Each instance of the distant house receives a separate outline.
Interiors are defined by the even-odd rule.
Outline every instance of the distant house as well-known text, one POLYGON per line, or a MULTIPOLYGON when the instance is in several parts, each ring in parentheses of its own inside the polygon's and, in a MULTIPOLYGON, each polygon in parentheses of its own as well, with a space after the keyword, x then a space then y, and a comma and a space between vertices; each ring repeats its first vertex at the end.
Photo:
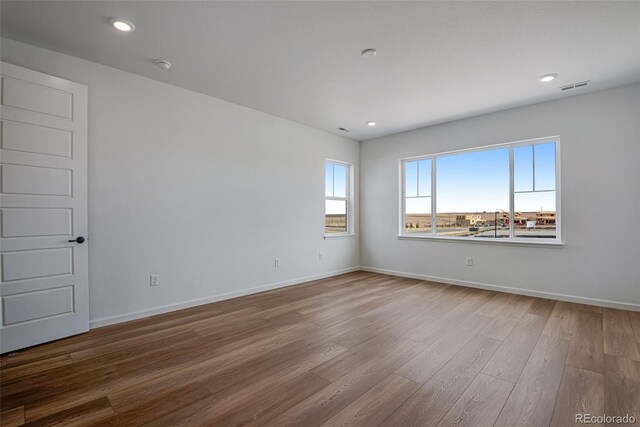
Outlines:
POLYGON ((548 211, 544 211, 542 212, 538 212, 535 217, 536 219, 536 223, 540 225, 555 225, 556 223, 556 212, 548 211))
POLYGON ((456 227, 463 227, 476 226, 485 225, 486 221, 481 214, 468 214, 464 215, 456 215, 456 227))

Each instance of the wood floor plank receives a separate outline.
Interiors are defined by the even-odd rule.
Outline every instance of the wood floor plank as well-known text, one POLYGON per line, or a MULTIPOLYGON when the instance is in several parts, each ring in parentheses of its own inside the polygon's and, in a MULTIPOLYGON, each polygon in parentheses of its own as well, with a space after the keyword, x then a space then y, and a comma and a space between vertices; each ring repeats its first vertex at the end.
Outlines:
POLYGON ((334 325, 351 319, 365 313, 381 307, 387 304, 388 300, 380 296, 369 296, 371 297, 363 298, 361 301, 353 302, 348 306, 334 307, 328 310, 321 312, 314 312, 310 317, 309 321, 314 324, 324 327, 330 327, 334 325))
POLYGON ((601 307, 585 304, 581 304, 577 303, 575 304, 578 310, 587 311, 602 314, 603 312, 603 308, 601 307))
POLYGON ((630 415, 636 418, 636 425, 640 425, 640 390, 640 362, 621 357, 617 357, 609 355, 605 355, 605 406, 604 411, 607 415, 618 416, 630 415))
POLYGON ((419 300, 410 296, 406 296, 395 300, 386 305, 359 316, 361 318, 373 322, 383 323, 386 322, 395 322, 400 321, 412 316, 422 309, 427 302, 419 300))
POLYGON ((106 396, 93 401, 78 405, 78 406, 53 414, 47 417, 34 420, 29 420, 28 416, 25 425, 31 427, 39 426, 62 425, 69 426, 92 425, 115 414, 106 396))
POLYGON ((423 344, 406 339, 401 341, 391 349, 382 353, 308 398, 294 406, 290 409, 266 424, 280 427, 284 426, 303 425, 308 426, 321 424, 329 419, 345 408, 379 382, 394 371, 400 365, 423 349, 423 344))
MULTIPOLYGON (((456 291, 451 291, 454 299, 458 304, 452 307, 450 304, 443 301, 437 303, 434 309, 428 311, 430 316, 436 317, 435 321, 427 322, 408 336, 411 339, 416 340, 428 345, 431 345, 448 332, 471 316, 475 311, 493 298, 492 293, 475 289, 473 293, 467 293, 456 291), (441 312, 442 307, 447 307, 444 313, 441 312), (437 313, 440 313, 440 317, 437 317, 437 313)), ((477 314, 474 316, 486 317, 477 314)))
MULTIPOLYGON (((586 414, 601 415, 605 414, 604 399, 605 394, 604 383, 604 375, 586 370, 567 366, 564 371, 553 414, 551 425, 555 427, 562 427, 576 424, 576 414, 586 414)), ((594 312, 588 312, 591 314, 599 314, 594 312)))
MULTIPOLYGON (((277 415, 276 408, 284 406, 281 412, 329 383, 330 382, 307 375, 309 369, 345 351, 345 349, 332 343, 322 344, 270 368, 264 370, 258 374, 249 376, 243 380, 221 390, 219 385, 209 380, 199 381, 186 386, 203 390, 208 395, 202 398, 184 399, 184 405, 155 415, 151 420, 157 425, 200 424, 219 424, 218 419, 226 419, 222 424, 240 425, 249 422, 253 419, 259 419, 263 422, 277 415)), ((164 401, 171 398, 171 394, 176 392, 169 392, 166 398, 153 396, 150 401, 142 400, 137 402, 136 406, 129 406, 122 416, 127 418, 123 424, 127 425, 136 419, 136 414, 164 401)))
POLYGON ((473 381, 487 361, 500 345, 500 341, 481 336, 476 336, 417 391, 383 422, 383 426, 391 426, 436 425, 446 414, 473 381))
POLYGON ((441 368, 459 351, 481 331, 491 320, 491 318, 479 315, 471 315, 468 319, 457 327, 450 330, 420 353, 396 370, 396 373, 417 383, 423 384, 441 368))
POLYGON ((153 366, 137 371, 132 372, 113 381, 102 381, 95 386, 90 386, 41 401, 38 405, 29 405, 26 410, 35 417, 43 417, 62 408, 68 408, 81 403, 91 401, 101 396, 109 395, 112 403, 125 405, 131 402, 138 401, 171 388, 181 387, 202 378, 215 375, 226 369, 230 369, 243 363, 257 355, 263 355, 270 351, 282 353, 290 352, 298 346, 294 343, 307 345, 315 340, 314 330, 318 327, 303 324, 298 328, 286 334, 275 335, 252 340, 242 347, 229 351, 214 347, 210 354, 204 353, 191 360, 187 358, 174 365, 163 363, 160 368, 153 366))
POLYGON ((0 425, 3 427, 15 427, 23 425, 25 422, 24 411, 24 407, 20 406, 0 413, 0 425))
POLYGON ((518 322, 526 313, 533 302, 533 298, 519 295, 514 295, 514 297, 508 301, 502 311, 497 314, 494 318, 480 333, 481 335, 500 340, 506 339, 518 322))
POLYGON ((196 381, 208 383, 211 390, 213 386, 220 390, 273 366, 290 359, 298 354, 317 344, 316 340, 312 337, 300 337, 296 335, 284 335, 275 342, 261 343, 254 347, 257 351, 247 352, 243 349, 227 353, 194 365, 186 365, 179 369, 174 369, 160 377, 155 377, 147 381, 107 394, 114 408, 122 410, 144 399, 151 398, 160 391, 168 390, 175 387, 189 384, 196 381))
POLYGON ((450 292, 450 297, 445 300, 439 300, 429 307, 432 316, 438 317, 442 316, 454 319, 463 317, 474 312, 487 302, 493 298, 493 293, 485 290, 470 288, 463 288, 462 291, 450 292))
POLYGON ((343 426, 374 426, 379 424, 418 389, 420 385, 403 377, 393 374, 384 379, 355 401, 322 425, 326 427, 343 426))
POLYGON ((477 309, 475 313, 481 315, 489 317, 495 317, 502 311, 503 311, 507 304, 515 298, 516 294, 498 293, 494 296, 487 302, 477 309))
POLYGON ((311 370, 315 374, 331 382, 335 381, 373 358, 382 351, 399 342, 402 338, 392 333, 382 333, 360 344, 311 370))
POLYGON ((501 346, 485 366, 482 372, 500 379, 514 383, 516 382, 522 371, 546 324, 546 318, 536 315, 530 314, 526 314, 517 324, 512 332, 505 340, 501 346))
POLYGON ((67 365, 73 362, 71 355, 66 354, 64 355, 56 356, 35 362, 21 365, 6 369, 1 372, 0 375, 3 384, 8 384, 18 379, 24 378, 24 377, 36 374, 41 374, 47 371, 63 366, 67 365))
POLYGON ((600 373, 604 372, 603 318, 602 314, 591 311, 584 311, 580 310, 577 313, 575 330, 571 342, 567 359, 567 365, 600 373))
POLYGON ((547 320, 549 318, 557 302, 558 301, 540 298, 535 298, 530 308, 527 313, 528 314, 536 315, 543 317, 547 320))
POLYGON ((514 385, 509 382, 503 381, 487 375, 479 374, 440 422, 437 426, 445 426, 449 425, 462 426, 489 426, 493 425, 500 413, 514 385))
POLYGON ((365 272, 355 272, 109 326, 0 357, 0 415, 3 424, 128 426, 147 425, 364 425, 492 425, 563 425, 578 410, 618 415, 631 414, 639 418, 640 366, 639 355, 640 313, 636 313, 365 272))
MULTIPOLYGON (((202 425, 197 418, 203 415, 202 421, 210 425, 259 426, 307 398, 323 389, 331 383, 309 371, 284 383, 272 387, 258 397, 253 396, 247 404, 241 405, 234 405, 233 409, 221 413, 212 411, 211 404, 206 412, 189 413, 187 417, 176 416, 176 421, 183 423, 185 419, 192 425, 202 425)), ((175 425, 173 422, 166 425, 175 425)))
POLYGON ((546 335, 570 340, 572 336, 576 321, 577 308, 575 304, 562 301, 558 301, 556 304, 543 332, 543 335, 546 335))
POLYGON ((640 343, 640 312, 635 312, 629 311, 628 313, 630 317, 630 321, 632 325, 632 329, 633 329, 637 344, 638 343, 640 343))
POLYGON ((212 308, 202 311, 200 307, 195 307, 196 312, 192 314, 183 313, 182 318, 173 312, 167 319, 167 314, 158 315, 159 319, 154 318, 155 322, 145 319, 125 323, 92 330, 87 333, 44 344, 13 353, 7 357, 7 368, 43 360, 52 357, 71 353, 105 344, 112 344, 122 340, 138 337, 142 337, 157 331, 163 331, 163 336, 168 336, 173 333, 177 334, 189 330, 199 323, 206 323, 221 320, 215 320, 221 312, 212 308), (108 332, 103 332, 104 328, 108 332))
POLYGON ((354 348, 359 344, 380 334, 386 330, 386 325, 380 323, 376 323, 366 320, 357 318, 352 320, 347 321, 328 329, 330 332, 329 338, 330 340, 347 348, 354 348))
POLYGON ((202 413, 188 419, 208 419, 210 423, 228 425, 243 425, 256 422, 263 423, 283 412, 328 385, 330 382, 312 373, 311 369, 345 351, 345 349, 334 344, 329 344, 322 346, 269 371, 265 371, 259 376, 251 377, 215 395, 214 400, 204 411, 194 411, 202 413))
POLYGON ((68 375, 52 379, 48 381, 35 383, 32 381, 27 381, 19 383, 14 383, 2 388, 0 399, 0 405, 3 411, 19 406, 25 406, 26 419, 30 419, 29 410, 33 403, 66 394, 72 394, 78 389, 83 387, 92 386, 111 379, 117 379, 119 374, 113 365, 101 365, 96 367, 90 366, 85 370, 68 375))
POLYGON ((194 408, 198 406, 205 407, 209 406, 212 398, 212 394, 206 387, 201 384, 196 382, 183 387, 176 388, 164 393, 158 393, 155 399, 144 401, 141 405, 136 405, 133 410, 121 411, 116 411, 110 416, 102 419, 94 423, 93 427, 109 427, 142 425, 154 422, 165 415, 172 414, 186 407, 194 408))
POLYGON ((569 341, 565 339, 541 335, 523 371, 515 385, 495 425, 499 427, 508 427, 524 425, 539 426, 549 425, 552 417, 554 405, 562 376, 569 347, 569 341))
POLYGON ((633 360, 640 361, 640 353, 638 343, 635 338, 632 328, 628 312, 626 311, 608 308, 603 309, 603 325, 604 347, 604 353, 616 356, 629 358, 633 360))

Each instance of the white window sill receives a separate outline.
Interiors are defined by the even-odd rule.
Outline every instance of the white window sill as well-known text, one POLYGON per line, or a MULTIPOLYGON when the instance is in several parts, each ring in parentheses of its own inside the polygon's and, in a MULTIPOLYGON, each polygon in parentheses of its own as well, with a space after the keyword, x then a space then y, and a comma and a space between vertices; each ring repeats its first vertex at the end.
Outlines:
POLYGON ((541 239, 533 241, 530 239, 510 239, 500 238, 496 239, 492 238, 478 238, 450 237, 430 236, 424 235, 420 236, 404 235, 398 235, 398 240, 421 240, 442 241, 447 242, 483 244, 485 243, 497 245, 514 245, 540 247, 561 248, 565 245, 563 242, 552 239, 547 239, 551 241, 543 241, 546 239, 541 239))
POLYGON ((324 237, 325 240, 339 239, 348 238, 352 238, 356 237, 356 234, 344 233, 339 233, 341 234, 335 233, 337 234, 325 234, 324 237))

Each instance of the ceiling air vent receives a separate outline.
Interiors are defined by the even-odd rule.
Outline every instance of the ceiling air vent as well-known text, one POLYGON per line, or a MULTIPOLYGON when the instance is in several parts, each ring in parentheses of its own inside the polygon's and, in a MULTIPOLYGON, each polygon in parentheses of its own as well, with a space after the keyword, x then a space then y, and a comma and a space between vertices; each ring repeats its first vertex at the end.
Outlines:
POLYGON ((590 81, 585 81, 583 82, 575 83, 559 87, 563 91, 584 87, 590 84, 590 81))

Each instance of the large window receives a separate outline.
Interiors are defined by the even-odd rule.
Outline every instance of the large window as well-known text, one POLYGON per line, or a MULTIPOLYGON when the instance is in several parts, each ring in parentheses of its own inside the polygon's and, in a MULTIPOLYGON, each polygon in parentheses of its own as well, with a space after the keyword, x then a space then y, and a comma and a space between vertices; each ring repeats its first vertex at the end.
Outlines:
POLYGON ((498 145, 450 153, 445 153, 402 160, 402 193, 401 234, 406 236, 447 238, 496 239, 519 241, 560 241, 558 156, 559 148, 559 138, 549 138, 516 143, 498 145))
POLYGON ((325 164, 325 234, 348 234, 351 232, 350 227, 350 189, 351 167, 349 164, 335 161, 327 160, 325 164))

